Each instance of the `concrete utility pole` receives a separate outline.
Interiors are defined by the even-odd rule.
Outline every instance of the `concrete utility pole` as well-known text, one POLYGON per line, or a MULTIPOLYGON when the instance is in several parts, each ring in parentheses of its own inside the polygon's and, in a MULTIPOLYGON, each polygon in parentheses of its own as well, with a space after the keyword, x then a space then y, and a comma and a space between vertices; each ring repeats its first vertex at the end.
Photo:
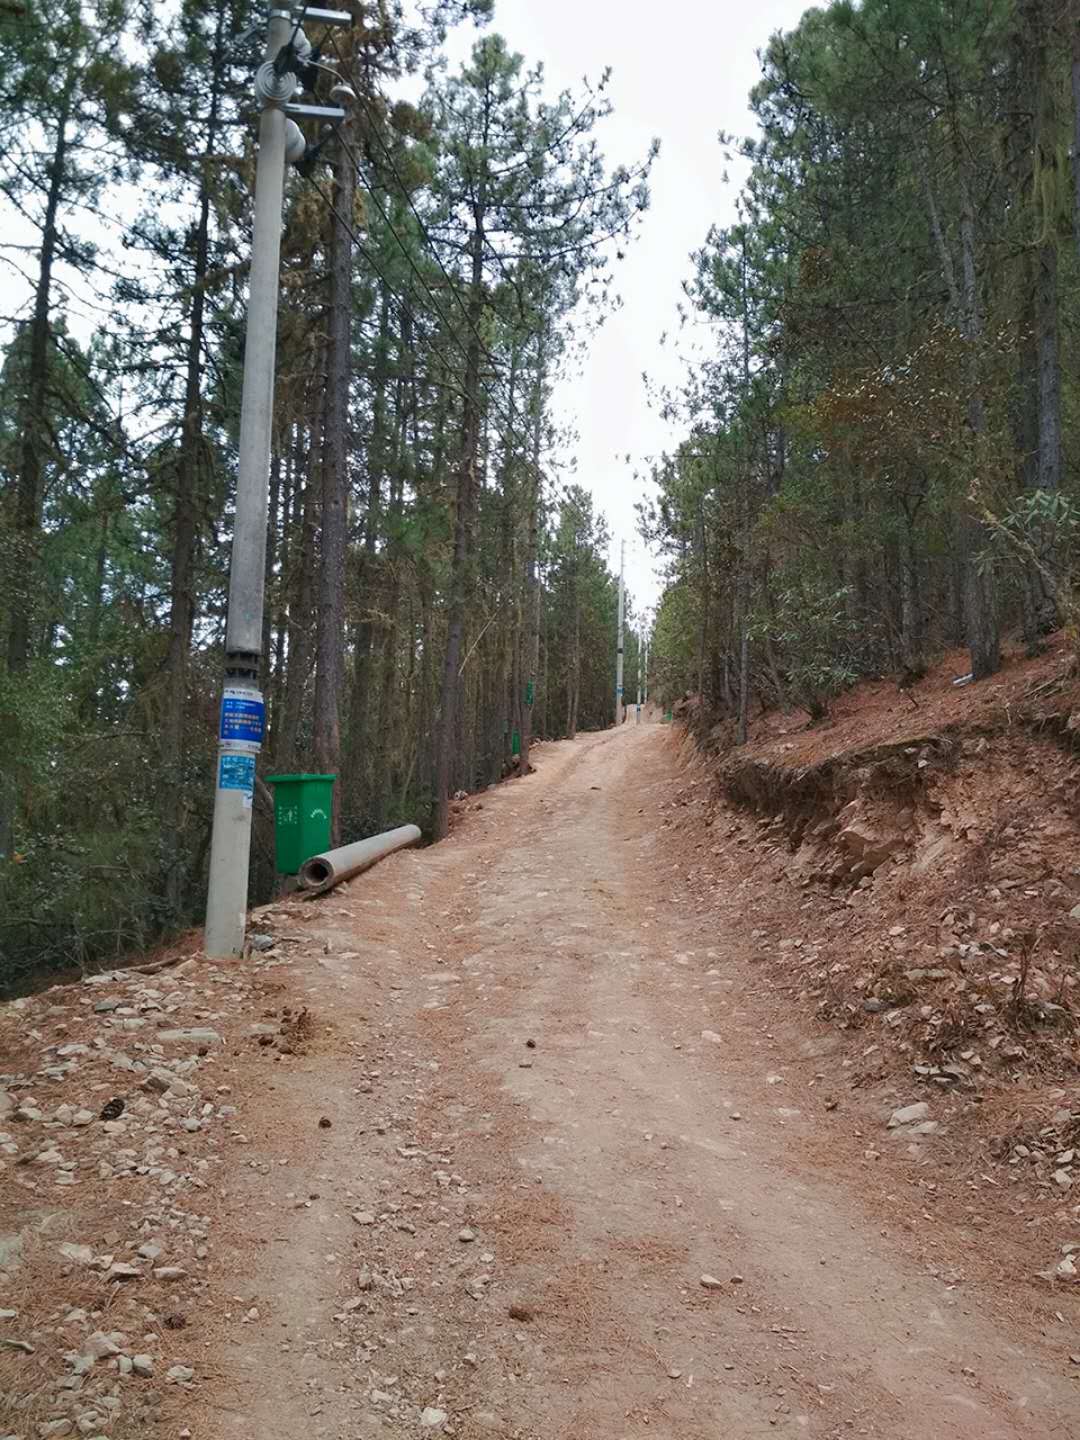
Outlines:
MULTIPOLYGON (((262 646, 268 499, 285 164, 302 160, 307 146, 298 125, 285 112, 339 119, 345 111, 288 105, 300 85, 295 62, 310 55, 311 47, 289 8, 270 9, 265 59, 256 75, 255 92, 261 106, 238 454, 238 467, 226 638, 225 680, 221 710, 204 948, 211 958, 239 957, 244 948, 256 758, 263 740, 265 707, 258 685, 262 646)), ((304 7, 300 13, 327 24, 351 23, 350 15, 304 7)))
POLYGON ((644 642, 644 652, 645 656, 644 665, 644 678, 643 683, 644 697, 644 701, 647 706, 648 702, 648 669, 649 647, 649 635, 646 631, 644 642))
POLYGON ((620 553, 620 570, 618 600, 618 621, 616 667, 616 703, 615 723, 618 727, 622 722, 624 683, 624 636, 625 590, 624 576, 625 568, 625 541, 622 541, 620 553))

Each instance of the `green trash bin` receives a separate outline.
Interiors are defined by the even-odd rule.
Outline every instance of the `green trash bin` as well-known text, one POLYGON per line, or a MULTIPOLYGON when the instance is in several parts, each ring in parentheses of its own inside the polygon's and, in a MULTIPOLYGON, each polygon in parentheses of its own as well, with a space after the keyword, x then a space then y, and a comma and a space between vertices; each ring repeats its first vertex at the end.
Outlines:
POLYGON ((287 875, 296 875, 305 861, 330 849, 333 803, 333 789, 336 778, 334 774, 292 774, 266 777, 269 784, 274 786, 276 863, 278 872, 287 875))

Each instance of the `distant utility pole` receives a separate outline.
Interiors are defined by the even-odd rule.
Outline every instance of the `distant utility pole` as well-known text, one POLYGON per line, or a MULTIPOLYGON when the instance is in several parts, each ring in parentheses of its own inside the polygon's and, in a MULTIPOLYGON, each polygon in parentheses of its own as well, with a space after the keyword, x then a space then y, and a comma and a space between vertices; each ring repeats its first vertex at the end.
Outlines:
POLYGON ((648 671, 649 649, 649 635, 646 631, 644 642, 644 653, 645 653, 643 686, 644 692, 644 701, 647 706, 648 702, 648 671))
POLYGON ((624 682, 624 627, 625 605, 625 541, 622 541, 620 553, 620 570, 618 600, 618 619, 616 669, 616 704, 615 723, 618 727, 622 721, 624 682))
POLYGON ((266 56, 256 75, 255 92, 261 106, 238 454, 238 466, 226 636, 225 677, 221 710, 205 934, 205 953, 212 958, 239 957, 244 948, 256 759, 264 734, 265 703, 258 687, 262 645, 269 478, 285 163, 300 163, 307 149, 303 134, 286 112, 332 120, 344 118, 343 109, 289 104, 301 84, 299 74, 312 50, 300 26, 304 18, 327 25, 351 24, 350 14, 303 6, 296 20, 288 7, 269 10, 266 56))

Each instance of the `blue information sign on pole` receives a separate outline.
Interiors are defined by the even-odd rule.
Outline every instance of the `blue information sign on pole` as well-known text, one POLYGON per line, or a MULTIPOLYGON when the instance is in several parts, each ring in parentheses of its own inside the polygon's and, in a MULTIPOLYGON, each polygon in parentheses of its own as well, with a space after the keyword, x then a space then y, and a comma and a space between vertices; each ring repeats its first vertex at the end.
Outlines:
POLYGON ((220 738, 222 742, 238 750, 259 751, 264 737, 265 721, 265 706, 262 695, 257 691, 236 687, 227 687, 223 692, 220 723, 220 738))

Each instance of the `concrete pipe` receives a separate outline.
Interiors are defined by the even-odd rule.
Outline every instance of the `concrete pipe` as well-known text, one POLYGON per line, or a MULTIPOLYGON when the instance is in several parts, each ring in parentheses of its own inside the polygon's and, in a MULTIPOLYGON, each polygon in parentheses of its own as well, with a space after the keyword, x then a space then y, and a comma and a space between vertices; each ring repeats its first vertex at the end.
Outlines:
POLYGON ((370 868, 390 854, 419 843, 422 831, 415 824, 402 827, 308 859, 301 867, 298 876, 300 887, 310 894, 323 893, 370 868))

